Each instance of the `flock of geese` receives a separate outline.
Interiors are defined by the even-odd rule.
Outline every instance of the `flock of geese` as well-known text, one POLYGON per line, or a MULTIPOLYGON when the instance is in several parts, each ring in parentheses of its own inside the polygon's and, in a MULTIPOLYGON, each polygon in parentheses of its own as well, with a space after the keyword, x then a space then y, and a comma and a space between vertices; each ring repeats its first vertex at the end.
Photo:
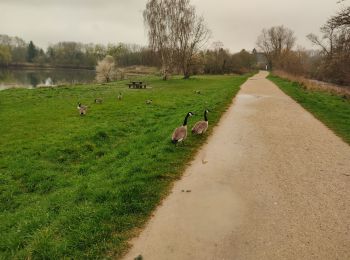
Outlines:
MULTIPOLYGON (((188 118, 194 115, 192 112, 188 112, 186 116, 185 117, 183 125, 175 129, 172 135, 172 140, 171 138, 172 143, 177 144, 182 142, 186 139, 187 135, 187 126, 188 118)), ((205 109, 204 114, 204 120, 203 120, 196 122, 192 129, 192 133, 195 134, 200 135, 205 133, 208 128, 208 120, 207 115, 209 111, 205 109)))
MULTIPOLYGON (((80 115, 82 116, 86 115, 88 108, 88 106, 84 105, 82 105, 79 101, 78 104, 77 108, 79 112, 80 115)), ((96 98, 94 101, 95 104, 101 104, 103 103, 103 99, 101 98, 96 98)), ((119 92, 119 95, 117 97, 118 100, 122 100, 123 98, 123 96, 121 92, 119 92)))
MULTIPOLYGON (((185 117, 183 125, 175 129, 172 135, 172 136, 171 140, 173 144, 183 143, 187 136, 187 127, 188 119, 194 115, 192 112, 188 112, 185 117)), ((192 133, 195 134, 200 135, 205 133, 208 128, 208 120, 207 115, 209 111, 205 109, 204 114, 204 120, 203 120, 196 122, 192 129, 192 133)), ((79 112, 80 115, 82 116, 86 115, 88 107, 89 106, 83 105, 79 102, 77 108, 79 112)), ((102 104, 103 103, 103 99, 99 98, 94 99, 94 103, 98 104, 102 104)), ((119 92, 119 94, 117 98, 118 100, 122 100, 123 96, 121 92, 119 92)), ((148 105, 152 104, 153 101, 150 99, 144 102, 148 105)))

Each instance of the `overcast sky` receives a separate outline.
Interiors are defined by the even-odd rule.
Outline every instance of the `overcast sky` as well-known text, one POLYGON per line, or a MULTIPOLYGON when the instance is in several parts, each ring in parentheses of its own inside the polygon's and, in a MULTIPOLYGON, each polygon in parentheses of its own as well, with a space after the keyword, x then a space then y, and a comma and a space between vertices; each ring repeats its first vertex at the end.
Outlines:
MULTIPOLYGON (((55 43, 59 41, 77 41, 87 43, 116 43, 121 42, 147 45, 147 39, 143 23, 142 12, 145 6, 146 0, 0 0, 0 34, 7 34, 11 36, 18 36, 27 41, 32 40, 38 45, 45 48, 51 43, 55 43)), ((212 41, 222 41, 225 47, 233 51, 238 51, 244 48, 250 50, 255 47, 256 38, 263 28, 282 24, 294 30, 298 40, 298 44, 310 48, 311 46, 305 36, 312 32, 318 33, 319 29, 331 15, 335 14, 340 7, 336 0, 191 0, 197 8, 197 12, 203 15, 212 33, 212 41)))

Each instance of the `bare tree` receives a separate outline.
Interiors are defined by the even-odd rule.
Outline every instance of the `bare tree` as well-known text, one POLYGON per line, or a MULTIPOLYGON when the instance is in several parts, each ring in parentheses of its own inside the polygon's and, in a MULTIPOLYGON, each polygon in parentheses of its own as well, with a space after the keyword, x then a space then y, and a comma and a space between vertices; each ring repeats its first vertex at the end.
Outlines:
POLYGON ((321 48, 322 61, 321 62, 317 69, 317 77, 322 80, 335 82, 341 84, 350 84, 350 5, 349 7, 341 9, 335 16, 331 17, 321 29, 322 35, 322 39, 313 33, 308 35, 309 40, 317 46, 321 48))
POLYGON ((312 34, 307 35, 307 38, 315 45, 321 47, 323 53, 330 57, 334 56, 333 55, 334 43, 336 37, 335 32, 336 26, 329 22, 327 24, 322 27, 321 26, 321 31, 323 34, 323 36, 321 40, 317 35, 310 33, 312 34))
MULTIPOLYGON (((307 37, 313 44, 321 48, 323 53, 329 57, 333 57, 334 51, 335 46, 341 37, 340 35, 344 36, 349 33, 350 27, 350 6, 340 10, 337 14, 329 19, 325 25, 321 27, 321 31, 323 35, 321 40, 317 35, 313 34, 309 34, 307 37)), ((338 2, 344 2, 345 0, 338 2)))
POLYGON ((335 27, 348 26, 350 26, 350 6, 345 8, 344 8, 335 16, 330 19, 329 22, 331 24, 335 27))
POLYGON ((103 59, 104 60, 99 61, 96 67, 96 80, 101 83, 108 82, 112 81, 116 76, 116 71, 114 59, 112 56, 108 55, 103 59))
POLYGON ((208 39, 210 34, 204 22, 203 17, 198 17, 195 11, 195 7, 191 5, 189 0, 149 0, 146 5, 146 8, 143 14, 145 23, 148 30, 149 46, 159 54, 162 62, 162 67, 163 79, 166 79, 174 66, 178 66, 183 73, 185 78, 189 78, 191 71, 191 67, 193 64, 193 60, 203 45, 208 39))
POLYGON ((160 55, 162 66, 162 73, 164 81, 168 78, 171 68, 174 62, 173 59, 174 55, 173 54, 175 47, 175 41, 174 36, 175 36, 172 32, 171 23, 169 23, 168 9, 171 2, 170 0, 149 0, 146 5, 146 8, 143 13, 144 21, 145 25, 148 30, 148 34, 149 44, 152 49, 160 55))
POLYGON ((275 26, 277 27, 272 27, 268 29, 263 29, 261 34, 258 38, 256 43, 260 50, 264 52, 266 56, 269 63, 269 67, 271 68, 279 63, 281 59, 291 51, 295 44, 296 39, 292 30, 283 26, 275 26))
POLYGON ((173 33, 175 34, 176 44, 176 49, 177 59, 178 65, 183 74, 185 79, 188 79, 190 76, 194 58, 210 37, 210 32, 206 25, 202 16, 196 16, 195 6, 191 5, 189 0, 177 0, 175 1, 171 1, 172 5, 169 13, 172 23, 173 33))

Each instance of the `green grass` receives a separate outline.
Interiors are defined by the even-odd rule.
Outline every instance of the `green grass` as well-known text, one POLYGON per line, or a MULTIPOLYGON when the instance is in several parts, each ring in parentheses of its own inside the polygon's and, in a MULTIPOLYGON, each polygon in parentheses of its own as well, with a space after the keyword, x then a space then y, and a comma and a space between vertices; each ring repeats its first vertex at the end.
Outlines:
POLYGON ((210 125, 215 125, 248 75, 242 76, 211 76, 195 77, 189 80, 175 78, 165 82, 155 78, 147 78, 148 82, 152 88, 144 90, 128 90, 124 82, 112 83, 105 85, 93 85, 30 90, 20 89, 0 91, 0 259, 22 258, 39 259, 119 257, 127 247, 127 241, 145 222, 159 202, 167 193, 172 182, 180 177, 182 171, 200 145, 205 141, 205 137, 197 137, 189 136, 185 146, 175 147, 169 140, 174 128, 181 125, 187 112, 191 111, 197 114, 189 120, 189 127, 202 117, 204 109, 208 108, 210 125), (88 113, 85 117, 80 117, 76 108, 78 101, 90 106, 88 113), (103 104, 93 104, 93 100, 98 97, 104 98, 103 104), (116 98, 120 90, 125 98, 118 102, 116 98), (153 99, 153 105, 145 105, 145 99, 153 99), (201 95, 194 94, 194 90, 201 90, 201 95))
POLYGON ((306 90, 298 83, 283 79, 271 74, 268 78, 278 86, 287 94, 300 104, 331 129, 346 142, 350 145, 350 100, 324 91, 306 90))

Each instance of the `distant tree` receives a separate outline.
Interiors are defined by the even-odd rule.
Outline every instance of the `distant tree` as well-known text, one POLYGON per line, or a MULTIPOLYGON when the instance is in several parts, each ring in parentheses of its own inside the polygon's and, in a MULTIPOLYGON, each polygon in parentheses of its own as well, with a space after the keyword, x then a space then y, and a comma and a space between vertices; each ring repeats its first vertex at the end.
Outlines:
POLYGON ((295 44, 296 39, 292 30, 283 26, 275 26, 277 27, 272 27, 268 29, 263 29, 261 34, 258 38, 256 44, 265 55, 268 61, 270 69, 274 66, 278 67, 278 63, 282 60, 284 56, 288 55, 290 51, 291 51, 295 44))
POLYGON ((232 66, 231 60, 232 56, 228 50, 224 49, 224 46, 222 42, 217 41, 212 44, 212 49, 206 51, 204 57, 205 62, 204 71, 205 73, 214 74, 220 74, 227 73, 231 72, 232 66))
POLYGON ((322 36, 321 38, 314 34, 309 34, 308 39, 315 45, 321 49, 322 60, 317 69, 316 77, 322 80, 334 82, 340 84, 350 84, 350 6, 340 10, 337 14, 329 19, 324 26, 321 27, 322 36))
POLYGON ((345 8, 344 8, 336 15, 332 17, 329 21, 333 26, 337 27, 346 26, 350 26, 350 6, 345 8))
POLYGON ((7 66, 11 61, 12 60, 10 48, 9 47, 4 45, 0 45, 0 65, 2 65, 7 66))
POLYGON ((256 62, 256 60, 255 55, 250 53, 244 49, 243 48, 240 52, 232 55, 232 68, 233 72, 240 73, 244 73, 249 71, 252 70, 256 62))
POLYGON ((162 66, 163 79, 166 80, 171 72, 174 66, 180 67, 185 79, 189 77, 194 57, 198 54, 200 49, 209 37, 209 31, 205 25, 203 17, 198 17, 195 11, 195 7, 191 5, 189 0, 147 0, 146 8, 143 13, 145 25, 148 32, 149 45, 153 51, 159 54, 162 66))
POLYGON ((143 13, 144 21, 148 33, 149 47, 153 50, 160 56, 162 68, 161 68, 163 80, 167 80, 174 64, 175 37, 172 26, 172 21, 169 20, 168 14, 170 11, 169 5, 171 5, 171 0, 149 0, 146 4, 146 8, 143 13))
POLYGON ((28 46, 27 53, 27 61, 29 62, 33 62, 35 57, 36 57, 38 52, 33 42, 31 40, 28 46))
POLYGON ((44 49, 38 49, 37 52, 37 54, 33 61, 36 63, 41 64, 41 65, 46 63, 47 59, 47 57, 44 51, 42 50, 44 49))
POLYGON ((85 44, 77 42, 59 42, 49 46, 46 53, 48 60, 52 65, 82 67, 88 67, 94 68, 98 60, 104 59, 102 58, 106 56, 106 49, 104 45, 85 44))
POLYGON ((107 55, 107 51, 105 46, 100 44, 96 44, 94 49, 94 53, 97 59, 100 60, 107 55))
POLYGON ((12 62, 24 62, 26 61, 27 49, 27 45, 24 40, 18 37, 11 37, 7 35, 0 35, 0 45, 6 46, 10 49, 12 58, 12 62))
POLYGON ((334 42, 336 39, 335 31, 336 27, 332 24, 328 22, 323 26, 321 27, 321 31, 323 35, 321 40, 317 35, 313 34, 312 33, 307 35, 307 38, 315 45, 321 47, 323 54, 329 57, 332 57, 333 55, 334 46, 334 42))
POLYGON ((120 44, 117 45, 113 44, 108 44, 107 47, 107 55, 109 55, 113 57, 115 59, 119 59, 122 54, 128 51, 124 45, 120 44))
POLYGON ((187 80, 190 76, 195 57, 197 56, 201 49, 208 40, 210 36, 210 32, 206 25, 202 16, 198 16, 196 13, 195 6, 191 5, 189 0, 178 0, 174 1, 170 1, 171 3, 169 17, 172 22, 173 33, 175 33, 176 47, 175 45, 176 51, 177 63, 184 76, 187 80))
POLYGON ((103 60, 99 61, 96 67, 96 80, 101 83, 107 82, 107 83, 115 79, 116 75, 116 69, 115 62, 113 57, 109 55, 107 55, 103 60))

